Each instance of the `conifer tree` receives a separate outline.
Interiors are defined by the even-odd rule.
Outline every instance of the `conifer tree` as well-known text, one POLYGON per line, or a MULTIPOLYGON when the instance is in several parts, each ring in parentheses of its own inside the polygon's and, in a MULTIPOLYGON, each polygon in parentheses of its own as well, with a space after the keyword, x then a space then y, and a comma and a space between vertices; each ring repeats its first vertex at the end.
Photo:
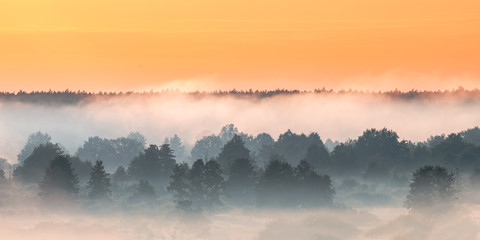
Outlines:
POLYGON ((91 171, 90 178, 87 184, 87 187, 91 189, 89 193, 89 197, 98 199, 101 198, 107 198, 111 195, 109 174, 105 171, 103 164, 103 162, 99 160, 97 160, 91 171))
POLYGON ((74 173, 68 155, 63 154, 58 156, 50 163, 49 167, 45 170, 45 174, 43 179, 39 185, 39 195, 42 197, 48 197, 53 194, 70 195, 74 195, 78 194, 79 190, 79 182, 77 177, 74 173))

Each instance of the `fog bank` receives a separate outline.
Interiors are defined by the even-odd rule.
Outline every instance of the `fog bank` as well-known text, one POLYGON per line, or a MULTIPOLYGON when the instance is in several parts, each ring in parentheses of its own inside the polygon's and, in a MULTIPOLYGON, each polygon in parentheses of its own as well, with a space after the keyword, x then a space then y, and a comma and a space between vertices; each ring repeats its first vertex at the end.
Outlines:
POLYGON ((444 133, 456 132, 479 125, 480 115, 478 97, 473 99, 464 97, 460 94, 425 94, 425 96, 410 98, 404 97, 398 98, 380 94, 357 93, 327 94, 304 93, 280 94, 262 98, 247 95, 221 94, 196 96, 178 93, 150 95, 128 95, 117 97, 91 98, 71 104, 47 104, 0 100, 0 157, 5 157, 11 162, 16 162, 16 156, 25 143, 29 134, 38 131, 46 132, 52 136, 52 141, 62 143, 70 153, 75 153, 76 149, 90 136, 113 138, 126 135, 132 131, 138 131, 147 137, 147 143, 163 143, 164 138, 177 134, 189 145, 193 145, 195 141, 208 134, 217 133, 225 124, 232 123, 241 131, 254 135, 263 132, 269 133, 275 138, 289 128, 294 132, 318 132, 324 141, 328 138, 340 141, 357 138, 366 128, 388 128, 397 132, 401 139, 416 141, 425 141, 429 136, 444 133))

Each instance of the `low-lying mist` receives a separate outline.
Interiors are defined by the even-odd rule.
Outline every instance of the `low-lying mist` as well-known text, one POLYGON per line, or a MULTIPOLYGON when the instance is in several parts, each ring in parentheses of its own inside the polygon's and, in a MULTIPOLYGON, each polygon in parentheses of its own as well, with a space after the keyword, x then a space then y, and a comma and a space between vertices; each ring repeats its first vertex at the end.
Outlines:
POLYGON ((268 240, 313 239, 343 240, 389 239, 394 240, 402 239, 417 240, 459 239, 473 240, 480 239, 480 205, 468 203, 458 203, 455 209, 433 215, 425 215, 408 212, 403 208, 391 207, 312 209, 225 209, 214 213, 192 214, 181 214, 164 205, 157 205, 141 210, 131 211, 119 210, 107 205, 77 202, 58 206, 53 206, 41 201, 29 192, 14 185, 13 188, 1 188, 0 213, 0 234, 3 239, 106 239, 124 240, 153 239, 177 239, 181 240, 200 239, 239 239, 268 240))
POLYGON ((52 103, 45 101, 32 102, 17 100, 0 100, 0 155, 13 163, 29 134, 38 131, 46 132, 52 136, 52 141, 62 143, 71 154, 90 136, 109 138, 124 136, 133 131, 138 131, 146 137, 148 143, 162 144, 165 138, 178 134, 186 145, 192 145, 202 137, 216 132, 227 123, 233 123, 240 131, 255 135, 262 132, 267 132, 275 138, 287 129, 297 132, 318 132, 321 138, 342 141, 356 138, 367 128, 384 128, 395 129, 401 138, 414 141, 423 141, 432 135, 455 132, 478 125, 480 118, 478 107, 480 95, 475 91, 457 90, 449 93, 431 92, 410 94, 393 92, 389 94, 348 92, 290 92, 263 97, 253 94, 195 94, 177 93, 125 95, 111 97, 94 95, 78 100, 76 98, 52 103))

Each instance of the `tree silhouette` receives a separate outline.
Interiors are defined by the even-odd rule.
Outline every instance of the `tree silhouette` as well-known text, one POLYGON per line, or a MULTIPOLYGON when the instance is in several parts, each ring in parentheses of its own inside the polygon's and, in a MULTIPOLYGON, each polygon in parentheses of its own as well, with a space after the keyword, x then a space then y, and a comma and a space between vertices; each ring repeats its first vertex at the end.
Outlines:
POLYGON ((84 160, 96 161, 97 160, 102 160, 106 169, 112 171, 121 165, 126 165, 135 157, 144 150, 144 142, 139 142, 144 140, 143 136, 131 133, 129 138, 122 137, 115 139, 103 139, 99 137, 90 137, 77 151, 76 156, 84 160))
POLYGON ((151 145, 142 153, 141 153, 131 161, 128 170, 129 175, 137 179, 143 179, 151 181, 167 181, 172 172, 176 162, 175 161, 173 153, 168 144, 163 144, 160 149, 155 145, 151 145))
POLYGON ((32 153, 34 149, 43 144, 44 145, 51 142, 51 138, 47 133, 43 133, 39 131, 29 135, 29 136, 26 144, 19 154, 17 156, 18 162, 22 162, 29 157, 32 153))
POLYGON ((273 159, 268 164, 263 175, 262 175, 257 186, 257 205, 262 206, 280 207, 285 206, 295 206, 294 198, 291 193, 293 192, 295 179, 293 167, 288 163, 273 159))
POLYGON ((91 175, 87 185, 88 188, 91 189, 89 193, 89 197, 95 199, 103 199, 107 198, 111 195, 110 186, 110 181, 109 174, 105 172, 104 165, 103 167, 103 162, 99 160, 97 160, 91 171, 91 175))
POLYGON ((224 145, 217 159, 218 162, 224 171, 227 172, 231 167, 233 163, 236 159, 243 159, 241 158, 249 159, 250 157, 250 151, 245 147, 244 142, 239 135, 234 135, 233 138, 224 145))
POLYGON ((307 149, 307 151, 304 160, 310 164, 312 166, 318 171, 326 172, 330 170, 331 168, 330 157, 328 152, 324 145, 320 146, 316 144, 311 144, 307 149))
POLYGON ((277 154, 284 156, 287 162, 292 165, 296 165, 305 157, 308 148, 312 145, 316 145, 322 148, 325 148, 322 141, 317 133, 311 133, 308 137, 304 134, 299 135, 294 133, 290 130, 280 135, 277 142, 276 141, 273 147, 273 151, 277 154))
POLYGON ((123 182, 127 180, 128 177, 127 172, 123 166, 119 166, 112 176, 113 182, 114 182, 115 190, 116 192, 118 189, 123 189, 123 182))
POLYGON ((210 136, 206 136, 196 142, 194 146, 191 151, 191 155, 192 159, 204 159, 208 160, 217 157, 217 156, 220 152, 223 145, 222 141, 219 136, 211 135, 210 136))
POLYGON ((419 210, 431 209, 431 208, 439 206, 445 207, 452 203, 456 198, 457 189, 455 189, 455 174, 447 171, 446 168, 438 166, 430 166, 428 165, 418 169, 413 173, 413 177, 405 205, 408 209, 419 210))
POLYGON ((42 178, 44 174, 45 168, 48 167, 50 162, 58 156, 64 154, 62 148, 57 144, 48 143, 46 144, 42 144, 35 148, 30 156, 22 162, 22 164, 15 169, 13 173, 14 177, 25 182, 29 182, 31 183, 36 182, 38 183, 42 178))
POLYGON ((44 179, 40 182, 39 187, 40 192, 39 193, 40 196, 45 198, 49 197, 53 195, 57 195, 70 196, 78 194, 79 190, 78 179, 74 173, 68 155, 63 154, 58 156, 50 163, 49 167, 45 171, 44 179))
POLYGON ((330 205, 333 203, 333 199, 335 192, 332 186, 330 177, 327 175, 320 175, 316 173, 314 168, 306 161, 302 159, 295 169, 296 186, 295 191, 297 198, 297 204, 301 205, 305 207, 316 207, 330 205))
POLYGON ((245 158, 241 158, 235 160, 232 165, 229 172, 230 173, 226 184, 226 187, 228 194, 234 203, 241 204, 248 204, 252 203, 253 199, 253 193, 255 181, 255 174, 254 167, 250 159, 245 158))
POLYGON ((173 171, 170 184, 167 188, 168 191, 172 192, 178 209, 199 211, 204 208, 209 209, 213 208, 216 205, 222 204, 221 197, 224 193, 225 185, 220 166, 216 161, 212 160, 205 162, 200 159, 194 162, 190 169, 187 164, 177 164, 173 171))

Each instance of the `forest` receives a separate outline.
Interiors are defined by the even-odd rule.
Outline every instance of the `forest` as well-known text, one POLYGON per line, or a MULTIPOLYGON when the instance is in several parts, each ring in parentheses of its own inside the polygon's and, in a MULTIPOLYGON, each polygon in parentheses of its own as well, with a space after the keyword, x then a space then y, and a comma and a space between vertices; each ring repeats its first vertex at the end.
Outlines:
POLYGON ((395 199, 408 209, 416 211, 427 211, 432 208, 450 206, 458 199, 460 190, 480 188, 480 129, 476 127, 447 135, 432 136, 423 142, 402 141, 394 130, 385 129, 367 129, 356 139, 340 142, 328 139, 324 142, 317 133, 303 134, 287 130, 275 139, 268 133, 261 133, 255 136, 240 131, 232 124, 227 124, 216 134, 202 137, 191 147, 185 146, 178 134, 166 139, 160 144, 149 144, 140 132, 132 132, 127 136, 109 140, 98 136, 91 137, 73 154, 68 153, 60 143, 53 143, 48 133, 36 132, 29 136, 24 147, 18 154, 18 163, 11 165, 5 159, 1 159, 0 178, 4 189, 20 185, 26 191, 35 191, 38 199, 47 203, 86 200, 81 204, 90 205, 96 202, 130 210, 165 204, 176 211, 191 213, 218 211, 234 207, 298 209, 319 208, 340 208, 356 204, 361 206, 391 204, 395 199))

